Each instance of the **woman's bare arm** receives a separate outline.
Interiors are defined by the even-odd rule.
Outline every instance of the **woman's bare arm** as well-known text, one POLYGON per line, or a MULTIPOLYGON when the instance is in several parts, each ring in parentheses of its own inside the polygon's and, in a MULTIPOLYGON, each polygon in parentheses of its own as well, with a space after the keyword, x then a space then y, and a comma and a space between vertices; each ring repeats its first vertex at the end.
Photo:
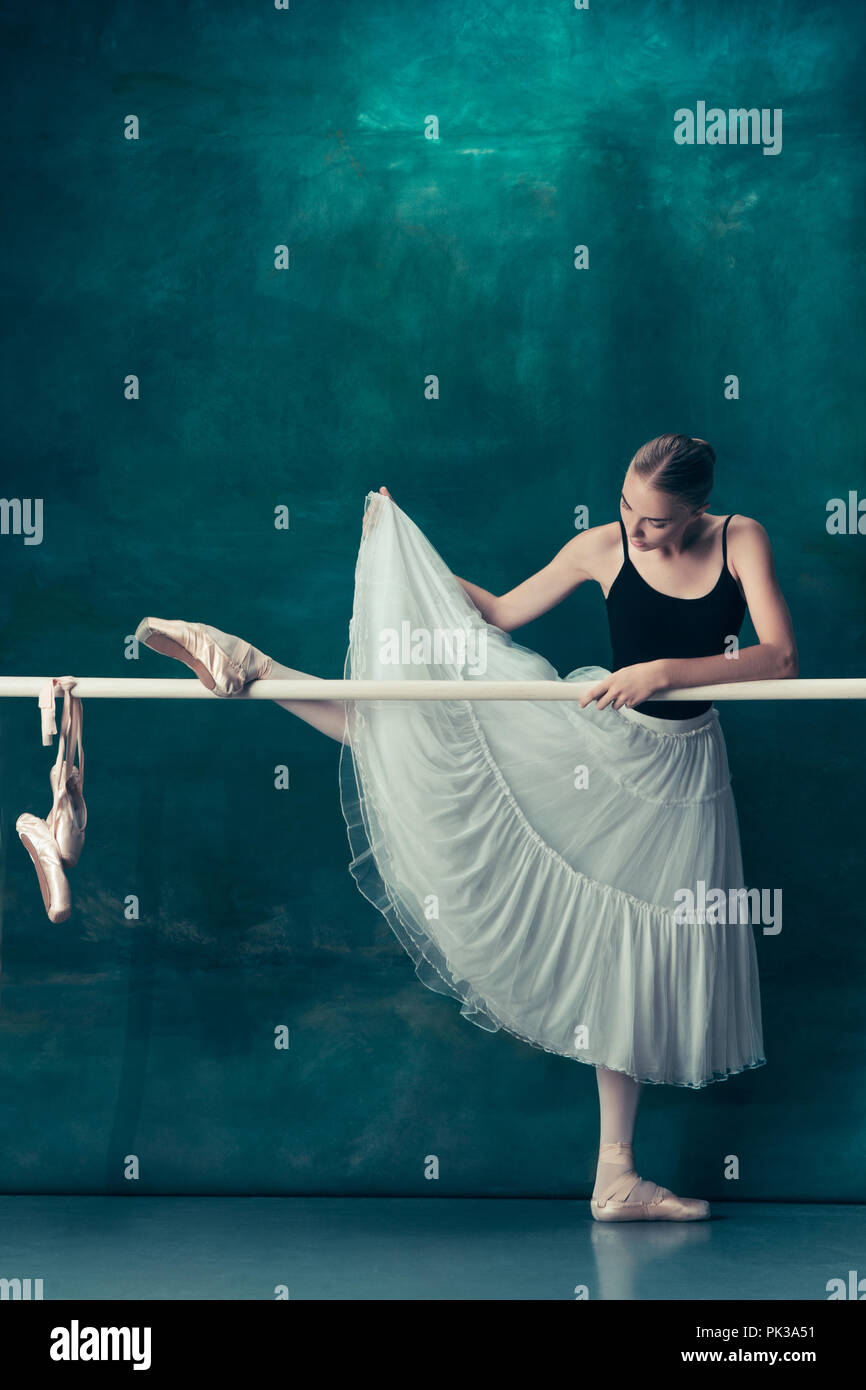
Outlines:
POLYGON ((587 569, 596 544, 591 530, 575 536, 556 554, 549 564, 503 595, 496 596, 464 579, 457 579, 486 621, 503 630, 510 631, 520 627, 553 608, 582 583, 593 577, 587 569))
MULTIPOLYGON (((502 596, 495 596, 479 586, 455 576, 486 622, 507 631, 523 626, 555 606, 582 583, 594 577, 585 566, 592 566, 592 558, 598 551, 598 527, 579 534, 567 542, 548 565, 502 596)), ((378 490, 392 500, 390 492, 383 486, 378 490)))
POLYGON ((685 688, 693 685, 769 679, 795 678, 798 674, 798 654, 789 610, 777 580, 770 541, 765 528, 752 518, 734 516, 728 527, 728 554, 742 585, 758 644, 740 649, 735 656, 720 655, 693 659, 663 659, 664 688, 685 688))
POLYGON ((769 537, 761 524, 750 518, 735 516, 728 526, 728 551, 732 565, 741 582, 752 622, 759 640, 757 645, 735 649, 732 655, 721 654, 698 658, 663 658, 622 668, 588 690, 579 703, 583 707, 591 701, 597 701, 598 708, 633 706, 649 701, 658 692, 707 684, 723 684, 754 680, 795 678, 798 674, 798 657, 789 610, 777 581, 769 537))

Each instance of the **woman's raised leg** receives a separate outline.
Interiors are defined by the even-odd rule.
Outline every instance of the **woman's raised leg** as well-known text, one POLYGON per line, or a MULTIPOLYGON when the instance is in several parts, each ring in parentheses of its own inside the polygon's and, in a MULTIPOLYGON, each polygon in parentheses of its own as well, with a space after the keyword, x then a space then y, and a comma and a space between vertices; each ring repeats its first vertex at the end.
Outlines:
MULTIPOLYGON (((278 664, 244 639, 203 623, 147 617, 140 622, 135 634, 138 641, 160 653, 181 661, 193 671, 207 688, 224 697, 240 695, 251 681, 272 679, 313 680, 313 676, 278 664)), ((276 700, 279 704, 338 742, 345 742, 346 702, 331 700, 304 701, 276 700)))
MULTIPOLYGON (((274 700, 278 705, 294 714, 323 733, 341 743, 345 742, 346 710, 347 701, 331 700, 274 700)), ((317 678, 306 673, 280 665, 273 660, 267 679, 300 680, 312 680, 317 678)))

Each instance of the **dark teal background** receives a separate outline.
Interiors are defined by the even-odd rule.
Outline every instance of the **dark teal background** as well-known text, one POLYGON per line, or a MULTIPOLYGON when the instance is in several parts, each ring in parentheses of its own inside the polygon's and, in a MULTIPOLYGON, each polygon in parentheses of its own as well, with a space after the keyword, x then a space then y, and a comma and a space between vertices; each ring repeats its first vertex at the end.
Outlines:
MULTIPOLYGON (((287 664, 324 675, 342 674, 364 493, 385 483, 457 573, 499 593, 541 567, 573 533, 574 507, 587 503, 592 525, 615 518, 620 477, 634 449, 662 431, 703 435, 719 454, 713 512, 751 514, 768 528, 807 676, 864 675, 864 537, 826 534, 826 501, 866 487, 863 465, 863 15, 854 3, 601 3, 471 4, 227 3, 13 4, 4 12, 3 496, 45 498, 44 543, 0 535, 0 670, 12 675, 188 676, 149 651, 129 662, 124 643, 144 614, 203 620, 243 635, 287 664), (783 109, 783 149, 675 146, 673 112, 697 102, 783 109), (274 506, 291 508, 290 531, 273 530, 274 506), (573 269, 573 247, 590 246, 590 270, 573 269), (274 246, 290 246, 291 269, 274 270, 274 246), (126 374, 139 375, 141 400, 123 399, 126 374), (724 400, 726 374, 739 375, 741 399, 724 400), (128 113, 141 120, 139 141, 122 138, 128 113), (440 400, 423 398, 427 374, 439 375, 440 400), (423 138, 428 115, 440 119, 439 142, 423 138)), ((589 1194, 598 1134, 594 1070, 467 1025, 452 1002, 424 990, 391 932, 352 884, 337 791, 337 747, 271 704, 86 701, 88 835, 67 924, 51 926, 14 824, 20 811, 48 812, 50 751, 41 746, 36 700, 0 700, 3 907, 0 994, 0 1188, 4 1191, 589 1194), (123 899, 140 896, 141 922, 124 921, 123 899), (123 1179, 124 1155, 140 1156, 140 1181, 123 1179), (274 791, 274 767, 290 766, 291 790, 274 791), (289 1052, 273 1049, 276 1025, 292 1030, 289 1052), (440 1157, 439 1181, 423 1178, 426 1155, 440 1157)), ((864 1199, 863 702, 722 705, 749 884, 784 890, 783 933, 758 939, 768 1066, 706 1089, 646 1088, 638 1134, 640 1167, 672 1188, 712 1198, 864 1199), (740 1156, 740 1181, 722 1178, 729 1154, 740 1156)), ((610 659, 601 592, 589 585, 518 636, 562 670, 610 659)))

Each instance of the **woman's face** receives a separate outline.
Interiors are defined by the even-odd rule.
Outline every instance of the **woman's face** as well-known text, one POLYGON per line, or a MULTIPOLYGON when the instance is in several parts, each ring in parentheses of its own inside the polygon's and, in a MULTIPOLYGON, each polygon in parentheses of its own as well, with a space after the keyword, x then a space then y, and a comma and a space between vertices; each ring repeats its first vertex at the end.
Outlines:
POLYGON ((620 511, 630 544, 639 550, 650 551, 666 545, 678 543, 688 526, 702 514, 706 507, 693 510, 671 495, 656 489, 638 476, 630 465, 622 487, 620 502, 620 511))

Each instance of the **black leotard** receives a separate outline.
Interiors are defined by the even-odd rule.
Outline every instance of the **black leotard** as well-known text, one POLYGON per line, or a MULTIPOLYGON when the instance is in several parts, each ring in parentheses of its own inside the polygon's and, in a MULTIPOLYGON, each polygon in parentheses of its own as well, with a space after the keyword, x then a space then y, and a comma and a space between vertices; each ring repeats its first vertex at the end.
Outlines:
MULTIPOLYGON (((724 653, 726 639, 739 633, 746 610, 746 603, 727 565, 726 534, 730 516, 725 520, 722 532, 722 569, 715 586, 709 593, 695 599, 686 599, 663 594, 643 579, 629 559, 626 528, 620 518, 624 560, 608 593, 606 603, 613 655, 612 670, 661 658, 696 658, 724 653)), ((691 718, 711 708, 709 702, 673 702, 649 701, 635 707, 642 713, 668 719, 691 718)))

